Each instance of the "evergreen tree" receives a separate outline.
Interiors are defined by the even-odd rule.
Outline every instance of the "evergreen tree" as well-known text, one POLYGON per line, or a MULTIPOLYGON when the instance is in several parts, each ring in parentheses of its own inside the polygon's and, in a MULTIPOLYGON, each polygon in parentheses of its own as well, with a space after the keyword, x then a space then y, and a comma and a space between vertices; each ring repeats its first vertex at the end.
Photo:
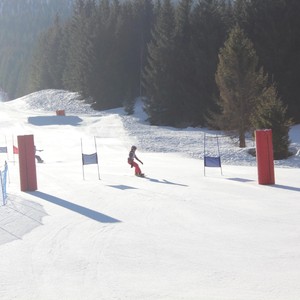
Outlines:
POLYGON ((143 77, 147 98, 145 102, 145 111, 147 112, 151 124, 170 125, 174 125, 177 121, 172 114, 173 110, 172 109, 173 92, 175 89, 176 84, 174 81, 174 71, 175 59, 174 55, 175 37, 175 15, 174 8, 170 0, 164 0, 161 9, 157 18, 157 22, 153 32, 153 36, 148 49, 148 60, 143 77))
POLYGON ((70 24, 68 33, 69 37, 69 51, 66 63, 66 68, 62 78, 66 89, 78 92, 85 98, 91 95, 91 82, 94 75, 95 51, 94 41, 95 15, 96 7, 95 0, 77 0, 74 7, 74 13, 70 24))
POLYGON ((252 124, 255 129, 272 129, 272 137, 273 143, 274 159, 282 159, 286 158, 290 155, 289 150, 290 141, 289 138, 289 130, 292 123, 291 119, 286 117, 286 113, 287 109, 278 97, 277 91, 275 86, 273 83, 272 85, 264 89, 261 95, 255 110, 252 116, 251 120, 252 124))
POLYGON ((47 36, 47 32, 41 34, 38 40, 37 46, 35 50, 33 63, 32 63, 30 75, 30 88, 32 91, 36 91, 46 89, 51 86, 51 79, 48 68, 47 61, 46 50, 48 49, 47 36))
POLYGON ((224 43, 227 36, 227 30, 230 26, 229 19, 229 7, 225 0, 199 0, 196 4, 192 12, 191 20, 192 28, 192 47, 195 72, 194 81, 194 85, 197 93, 190 105, 193 118, 198 121, 201 125, 205 125, 207 112, 211 110, 216 110, 215 100, 218 95, 218 88, 215 81, 215 74, 217 69, 218 59, 218 54, 219 50, 224 43))
POLYGON ((134 31, 136 35, 138 55, 139 59, 138 72, 139 96, 144 96, 144 91, 142 85, 142 73, 145 67, 148 54, 148 50, 147 46, 151 39, 151 31, 153 27, 155 17, 153 1, 151 0, 133 0, 133 6, 135 22, 135 27, 134 31))
POLYGON ((144 90, 143 92, 141 81, 141 75, 144 68, 147 55, 147 45, 151 38, 151 30, 153 23, 153 5, 151 0, 133 0, 132 2, 124 3, 122 13, 122 19, 125 24, 121 26, 121 32, 119 40, 123 40, 123 44, 122 49, 125 50, 123 55, 124 59, 124 67, 122 80, 124 88, 123 87, 124 106, 127 113, 131 115, 134 111, 135 100, 137 96, 143 96, 144 90))
POLYGON ((121 83, 120 80, 120 62, 121 58, 119 54, 122 49, 119 49, 119 45, 117 39, 117 30, 120 19, 121 7, 118 1, 114 0, 111 4, 109 0, 102 0, 98 8, 97 13, 96 42, 96 50, 95 75, 93 79, 93 94, 95 97, 96 102, 93 106, 97 109, 104 109, 116 107, 122 105, 123 97, 122 99, 120 88, 121 83))
POLYGON ((236 0, 234 3, 232 14, 233 19, 235 23, 245 30, 246 30, 249 17, 248 12, 249 2, 244 0, 236 0))
POLYGON ((281 98, 287 106, 288 115, 292 117, 298 123, 300 123, 300 99, 299 101, 300 89, 299 81, 300 75, 300 6, 300 1, 294 0, 286 0, 286 4, 285 15, 284 19, 286 24, 286 30, 285 34, 288 35, 286 50, 284 58, 286 62, 284 70, 282 70, 281 77, 276 81, 279 86, 279 79, 280 81, 280 96, 281 98))
POLYGON ((177 124, 176 125, 199 125, 199 117, 193 104, 197 97, 195 75, 195 61, 192 53, 191 44, 192 38, 191 15, 191 10, 193 2, 192 0, 181 0, 176 7, 175 22, 175 39, 174 56, 176 60, 174 63, 174 72, 172 75, 176 84, 173 91, 173 103, 171 109, 177 124))
POLYGON ((300 73, 300 2, 296 0, 237 0, 236 19, 244 30, 253 43, 259 57, 259 64, 263 66, 267 73, 272 74, 270 81, 277 81, 277 88, 281 99, 288 107, 288 112, 296 121, 300 121, 299 99, 300 87, 298 80, 300 73))
POLYGON ((65 57, 62 52, 63 32, 60 22, 59 16, 57 15, 54 22, 54 25, 40 35, 38 47, 36 49, 34 64, 32 66, 31 77, 31 90, 33 91, 52 88, 53 89, 63 89, 62 74, 63 74, 65 57))
POLYGON ((221 116, 215 116, 214 121, 219 125, 221 129, 229 131, 237 132, 239 137, 239 147, 246 147, 245 138, 245 133, 251 129, 251 116, 256 105, 257 99, 266 83, 267 78, 263 75, 262 70, 257 71, 258 62, 258 58, 251 42, 245 35, 243 31, 239 26, 235 26, 231 31, 229 36, 219 54, 219 62, 216 74, 216 80, 220 93, 220 98, 219 103, 221 110, 221 116))
POLYGON ((52 23, 58 11, 60 16, 63 21, 70 15, 71 9, 71 3, 75 0, 53 0, 49 1, 41 0, 28 1, 20 0, 0 0, 0 86, 9 94, 9 98, 13 98, 22 96, 32 91, 31 86, 31 79, 29 75, 31 72, 31 66, 35 63, 36 58, 32 56, 38 54, 35 49, 40 35, 43 30, 47 30, 52 23))
POLYGON ((58 89, 63 89, 63 72, 65 68, 65 61, 66 57, 62 47, 64 35, 63 37, 63 29, 61 25, 60 17, 57 15, 55 19, 54 24, 49 30, 48 39, 49 48, 48 49, 48 67, 50 75, 52 80, 52 84, 51 88, 58 89))
POLYGON ((119 91, 118 100, 123 100, 128 103, 133 102, 139 94, 140 51, 140 39, 137 15, 135 16, 133 4, 131 2, 123 3, 116 30, 116 40, 118 52, 116 55, 116 59, 118 59, 118 73, 117 84, 119 91))

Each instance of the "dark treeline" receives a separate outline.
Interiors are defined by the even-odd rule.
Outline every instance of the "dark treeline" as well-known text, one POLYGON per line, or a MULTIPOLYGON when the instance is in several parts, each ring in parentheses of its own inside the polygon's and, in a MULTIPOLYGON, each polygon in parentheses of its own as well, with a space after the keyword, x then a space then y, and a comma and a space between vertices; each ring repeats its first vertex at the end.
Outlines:
POLYGON ((39 45, 36 50, 32 73, 32 89, 36 90, 48 88, 61 88, 80 92, 85 99, 90 98, 96 109, 105 109, 120 106, 125 102, 129 103, 137 96, 141 94, 141 81, 142 71, 147 59, 147 45, 150 40, 155 17, 155 6, 151 0, 137 0, 124 2, 104 0, 97 2, 93 0, 77 0, 75 4, 73 14, 69 21, 63 24, 57 17, 53 26, 40 37, 39 45))
POLYGON ((263 67, 270 84, 276 84, 279 96, 288 108, 288 113, 296 122, 300 122, 300 113, 299 104, 300 86, 298 82, 300 75, 300 0, 238 0, 234 1, 222 0, 183 0, 176 2, 169 0, 127 0, 123 1, 113 0, 76 0, 71 18, 63 23, 58 15, 55 19, 52 26, 40 36, 37 48, 35 50, 31 73, 31 91, 50 88, 63 89, 80 92, 84 99, 89 99, 95 109, 105 109, 125 105, 130 113, 134 99, 138 96, 143 96, 145 100, 145 108, 152 124, 177 126, 192 125, 206 125, 208 112, 218 110, 217 101, 219 93, 215 77, 219 60, 219 51, 224 45, 230 31, 234 26, 239 25, 253 44, 259 60, 259 67, 263 67))
POLYGON ((45 0, 0 0, 0 86, 8 95, 10 99, 25 95, 30 91, 30 77, 29 75, 33 49, 40 33, 48 28, 53 22, 55 15, 59 12, 62 18, 66 18, 71 15, 74 0, 53 0, 49 1, 45 0))

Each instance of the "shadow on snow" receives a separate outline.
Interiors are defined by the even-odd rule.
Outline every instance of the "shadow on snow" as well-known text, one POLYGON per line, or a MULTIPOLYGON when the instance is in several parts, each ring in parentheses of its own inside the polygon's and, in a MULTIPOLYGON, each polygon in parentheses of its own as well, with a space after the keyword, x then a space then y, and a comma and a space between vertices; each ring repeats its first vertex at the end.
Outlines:
POLYGON ((186 187, 188 187, 188 185, 177 183, 173 182, 163 179, 161 180, 153 178, 145 177, 147 179, 152 182, 165 184, 174 185, 186 187))
POLYGON ((28 117, 28 122, 33 125, 39 126, 58 125, 70 125, 75 126, 79 125, 82 121, 82 119, 77 116, 39 116, 35 117, 28 117))
POLYGON ((132 189, 136 189, 137 188, 125 185, 107 185, 110 187, 122 190, 132 189))
POLYGON ((73 211, 89 218, 102 223, 114 223, 121 222, 121 221, 103 214, 85 207, 75 204, 57 197, 38 191, 34 191, 36 192, 30 192, 32 195, 47 201, 55 204, 73 211))

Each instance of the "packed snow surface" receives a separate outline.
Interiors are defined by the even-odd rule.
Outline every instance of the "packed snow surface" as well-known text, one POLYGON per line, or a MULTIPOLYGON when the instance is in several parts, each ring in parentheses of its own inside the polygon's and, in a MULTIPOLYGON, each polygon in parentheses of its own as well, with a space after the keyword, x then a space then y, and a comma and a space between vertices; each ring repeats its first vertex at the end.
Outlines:
POLYGON ((0 103, 0 147, 8 146, 8 153, 0 153, 0 166, 7 160, 9 169, 6 205, 0 206, 0 299, 43 300, 143 299, 251 300, 300 300, 300 196, 300 125, 293 126, 290 131, 291 147, 294 154, 289 159, 275 162, 275 185, 258 185, 256 159, 247 152, 256 145, 250 136, 247 149, 237 148, 237 140, 222 133, 202 128, 175 129, 170 127, 149 126, 141 104, 137 103, 134 115, 128 117, 121 108, 97 113, 79 99, 77 94, 64 91, 45 90, 8 102, 0 103), (36 164, 38 190, 23 193, 20 188, 18 155, 12 153, 13 145, 18 146, 17 136, 32 134, 44 164, 36 164), (147 178, 137 178, 127 162, 128 153, 132 144, 137 146, 137 155, 143 162, 141 166, 147 178), (220 168, 204 168, 203 163, 205 137, 205 153, 216 155, 219 143, 223 176, 220 168), (82 166, 82 153, 90 154, 96 152, 100 163, 82 166), (66 116, 55 116, 57 109, 65 109, 66 116))

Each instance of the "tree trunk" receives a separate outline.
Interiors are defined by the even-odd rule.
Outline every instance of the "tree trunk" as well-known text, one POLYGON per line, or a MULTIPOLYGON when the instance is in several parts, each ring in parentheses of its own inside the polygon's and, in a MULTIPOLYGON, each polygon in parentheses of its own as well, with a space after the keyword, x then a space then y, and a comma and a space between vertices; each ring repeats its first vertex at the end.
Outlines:
POLYGON ((239 146, 240 148, 244 148, 246 147, 245 134, 244 132, 240 132, 239 135, 239 146))

